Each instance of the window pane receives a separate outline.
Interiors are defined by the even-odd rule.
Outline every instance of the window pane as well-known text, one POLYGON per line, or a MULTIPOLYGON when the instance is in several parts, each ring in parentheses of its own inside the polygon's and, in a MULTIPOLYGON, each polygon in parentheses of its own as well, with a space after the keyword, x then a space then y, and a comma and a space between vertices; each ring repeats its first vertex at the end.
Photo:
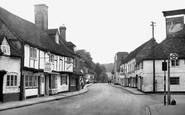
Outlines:
POLYGON ((11 75, 11 85, 9 86, 13 86, 13 75, 11 75))
POLYGON ((29 86, 28 81, 29 83, 29 77, 27 76, 25 76, 25 87, 28 87, 29 86))
POLYGON ((7 75, 7 86, 10 86, 10 75, 7 75))
POLYGON ((15 74, 14 79, 14 86, 17 86, 17 76, 15 74))
POLYGON ((176 60, 176 66, 179 66, 179 60, 176 60))
POLYGON ((29 86, 32 86, 32 76, 29 76, 29 86))

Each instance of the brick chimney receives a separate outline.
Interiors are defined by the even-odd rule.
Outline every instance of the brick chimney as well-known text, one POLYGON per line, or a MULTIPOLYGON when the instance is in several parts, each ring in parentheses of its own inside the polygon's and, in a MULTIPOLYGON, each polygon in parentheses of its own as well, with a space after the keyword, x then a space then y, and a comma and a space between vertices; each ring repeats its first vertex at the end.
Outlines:
POLYGON ((44 4, 38 4, 33 6, 35 6, 34 12, 35 14, 35 24, 36 24, 38 28, 42 29, 44 31, 48 30, 48 6, 47 6, 44 4))
POLYGON ((60 36, 65 40, 66 40, 66 27, 64 25, 59 27, 60 32, 60 36))

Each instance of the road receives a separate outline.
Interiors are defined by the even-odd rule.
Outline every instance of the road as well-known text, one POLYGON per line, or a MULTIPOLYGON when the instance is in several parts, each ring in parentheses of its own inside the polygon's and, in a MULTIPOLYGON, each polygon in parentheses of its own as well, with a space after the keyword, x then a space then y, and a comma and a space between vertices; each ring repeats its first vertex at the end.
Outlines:
POLYGON ((153 98, 149 95, 135 95, 123 89, 115 87, 111 85, 107 84, 95 84, 89 87, 89 92, 77 96, 71 97, 65 99, 39 104, 34 105, 20 108, 8 110, 0 112, 0 115, 145 115, 145 108, 147 105, 159 103, 155 98, 153 98))

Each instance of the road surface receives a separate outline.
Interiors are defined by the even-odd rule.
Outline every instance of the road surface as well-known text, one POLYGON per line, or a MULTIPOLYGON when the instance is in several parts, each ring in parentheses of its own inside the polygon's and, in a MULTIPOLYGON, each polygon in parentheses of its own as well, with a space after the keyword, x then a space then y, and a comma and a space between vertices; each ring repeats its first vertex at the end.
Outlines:
POLYGON ((44 103, 34 105, 30 106, 3 111, 0 112, 0 115, 145 115, 145 107, 148 105, 159 103, 157 100, 149 95, 135 95, 127 91, 120 88, 118 88, 108 84, 101 84, 97 83, 99 84, 94 84, 91 86, 87 88, 89 88, 89 92, 77 96, 71 97, 64 99, 61 100, 44 103))

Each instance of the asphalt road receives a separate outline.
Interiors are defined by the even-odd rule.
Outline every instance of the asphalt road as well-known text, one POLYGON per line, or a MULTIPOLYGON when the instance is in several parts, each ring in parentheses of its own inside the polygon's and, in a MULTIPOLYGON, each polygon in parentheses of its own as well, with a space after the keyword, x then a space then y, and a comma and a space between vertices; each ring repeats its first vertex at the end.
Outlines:
POLYGON ((39 104, 34 105, 5 111, 0 112, 0 115, 145 115, 145 107, 148 105, 158 103, 158 101, 154 98, 148 95, 135 95, 123 89, 114 87, 108 84, 93 84, 93 85, 89 87, 89 92, 77 96, 71 97, 65 99, 39 104))

